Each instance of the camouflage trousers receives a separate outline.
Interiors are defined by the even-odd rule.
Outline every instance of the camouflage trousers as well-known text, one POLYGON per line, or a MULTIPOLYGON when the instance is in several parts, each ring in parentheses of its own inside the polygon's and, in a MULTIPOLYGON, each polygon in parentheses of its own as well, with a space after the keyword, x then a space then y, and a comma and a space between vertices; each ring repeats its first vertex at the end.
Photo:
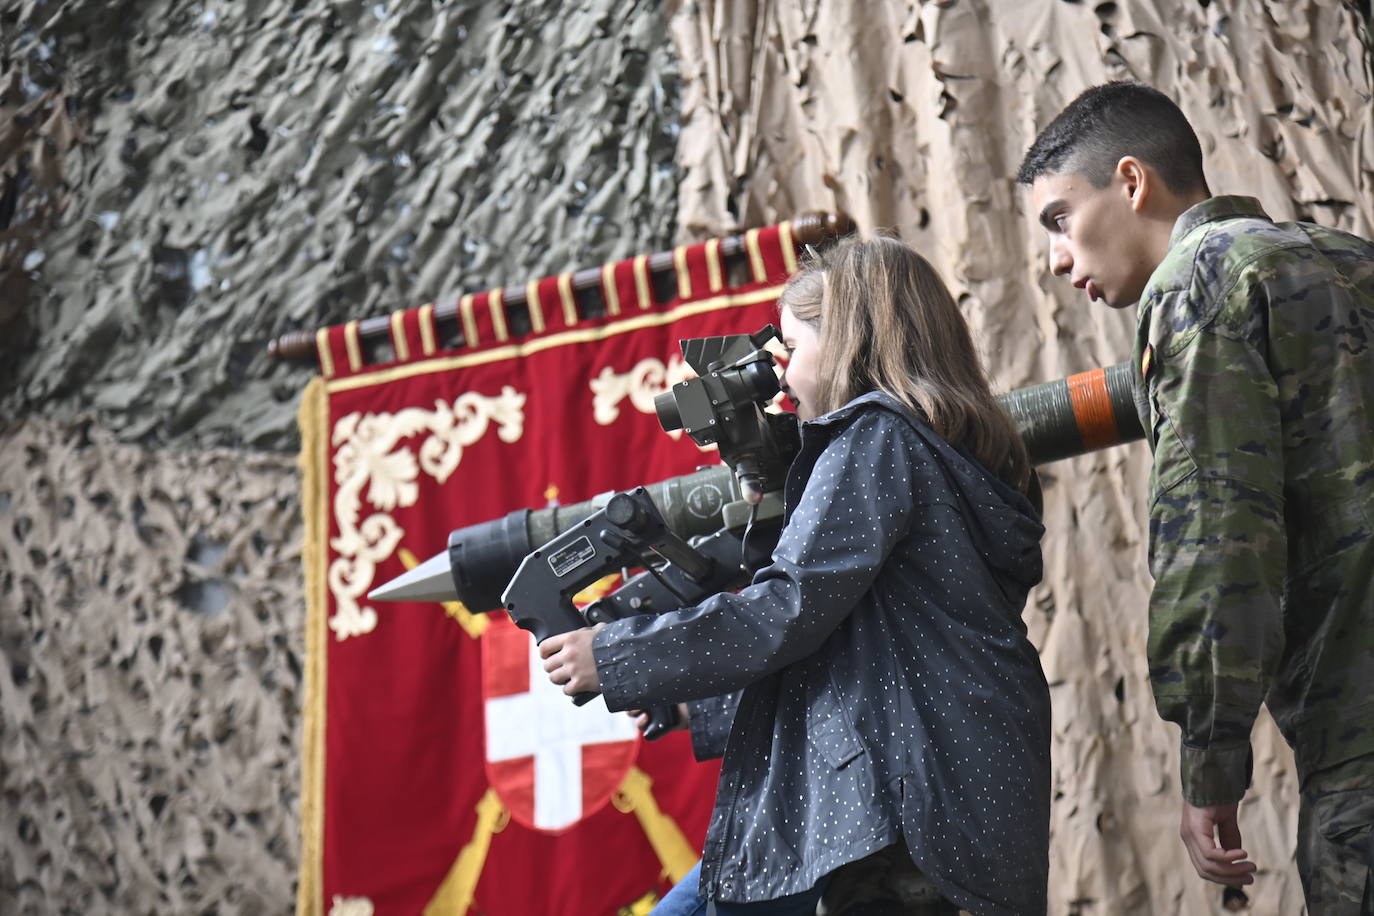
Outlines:
POLYGON ((1302 781, 1297 850, 1297 864, 1311 916, 1374 916, 1374 788, 1374 755, 1367 755, 1306 775, 1302 781))

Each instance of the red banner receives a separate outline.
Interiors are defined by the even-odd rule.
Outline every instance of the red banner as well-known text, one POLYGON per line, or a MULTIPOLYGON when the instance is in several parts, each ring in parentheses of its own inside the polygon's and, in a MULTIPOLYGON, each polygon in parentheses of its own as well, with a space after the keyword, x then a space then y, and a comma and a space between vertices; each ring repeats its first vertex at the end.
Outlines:
POLYGON ((742 285, 730 286, 716 241, 677 250, 671 299, 659 303, 645 257, 604 266, 599 291, 605 314, 585 319, 568 274, 527 284, 530 334, 515 340, 502 290, 461 297, 456 310, 463 346, 447 349, 432 305, 391 315, 387 363, 372 363, 356 322, 318 332, 321 375, 308 389, 301 413, 307 533, 304 557, 309 592, 302 860, 297 912, 305 914, 480 913, 489 916, 584 916, 642 912, 697 860, 713 800, 718 767, 694 762, 685 733, 645 743, 626 716, 608 714, 600 700, 579 709, 546 681, 528 635, 498 614, 473 614, 458 604, 370 604, 365 594, 445 547, 448 531, 522 508, 576 502, 606 491, 658 480, 716 461, 684 436, 663 433, 652 410, 653 396, 692 374, 680 358, 679 338, 751 332, 776 319, 775 299, 797 256, 788 225, 748 233, 742 285))

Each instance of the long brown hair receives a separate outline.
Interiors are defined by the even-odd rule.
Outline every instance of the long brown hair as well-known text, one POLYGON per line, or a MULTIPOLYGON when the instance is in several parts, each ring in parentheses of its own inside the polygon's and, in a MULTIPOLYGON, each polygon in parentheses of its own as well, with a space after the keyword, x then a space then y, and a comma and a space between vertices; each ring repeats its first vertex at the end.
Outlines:
POLYGON ((881 390, 920 414, 948 442, 965 445, 986 468, 1025 492, 1029 478, 1029 460, 1025 445, 1007 414, 995 401, 965 321, 947 287, 927 260, 895 238, 881 235, 867 240, 847 239, 822 254, 814 254, 782 292, 778 305, 817 330, 821 360, 815 413, 826 413, 869 391, 881 390))

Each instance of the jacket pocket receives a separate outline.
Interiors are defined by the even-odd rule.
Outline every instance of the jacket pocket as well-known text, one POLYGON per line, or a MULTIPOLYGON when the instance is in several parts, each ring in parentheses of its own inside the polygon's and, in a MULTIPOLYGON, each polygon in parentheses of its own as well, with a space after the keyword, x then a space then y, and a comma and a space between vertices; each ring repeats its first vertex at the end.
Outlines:
POLYGON ((1320 813, 1319 830, 1323 838, 1330 843, 1355 849, 1356 856, 1367 850, 1374 852, 1369 845, 1374 815, 1374 791, 1350 790, 1333 794, 1318 800, 1312 809, 1320 813))
POLYGON ((850 727, 842 714, 836 713, 819 724, 810 728, 808 737, 810 741, 833 768, 840 769, 865 752, 858 737, 850 727))

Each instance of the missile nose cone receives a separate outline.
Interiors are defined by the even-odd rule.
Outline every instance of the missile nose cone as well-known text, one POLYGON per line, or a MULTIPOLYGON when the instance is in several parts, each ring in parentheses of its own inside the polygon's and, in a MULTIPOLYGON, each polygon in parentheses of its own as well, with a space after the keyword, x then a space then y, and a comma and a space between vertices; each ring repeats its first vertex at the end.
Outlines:
POLYGON ((446 549, 405 573, 379 586, 368 593, 368 599, 374 601, 427 601, 442 602, 459 600, 453 583, 449 555, 446 549))

